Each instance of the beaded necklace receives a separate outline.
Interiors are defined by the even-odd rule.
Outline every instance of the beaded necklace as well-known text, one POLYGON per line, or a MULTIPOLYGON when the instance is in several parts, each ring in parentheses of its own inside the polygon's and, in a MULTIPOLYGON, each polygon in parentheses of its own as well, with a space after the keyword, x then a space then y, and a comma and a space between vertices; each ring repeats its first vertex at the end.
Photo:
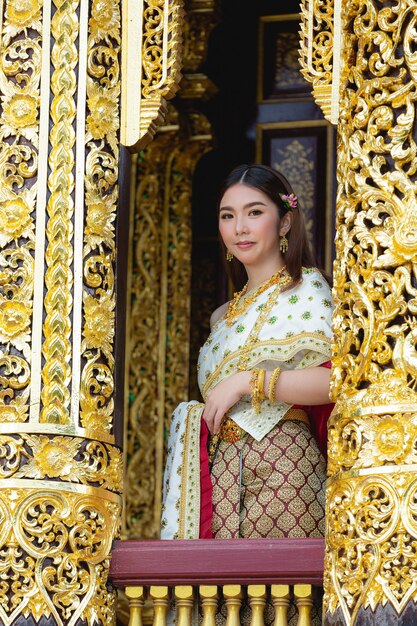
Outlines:
MULTIPOLYGON (((234 362, 237 355, 236 369, 239 371, 251 369, 249 366, 250 354, 255 344, 257 343, 259 334, 269 315, 271 310, 277 301, 277 298, 282 289, 291 283, 292 279, 290 275, 284 275, 279 278, 275 289, 273 289, 266 302, 262 307, 251 330, 248 335, 241 349, 237 353, 231 353, 227 358, 223 359, 223 363, 230 361, 234 362)), ((223 370, 222 366, 218 366, 208 377, 204 383, 202 391, 203 398, 206 398, 207 392, 217 384, 223 370)))
POLYGON ((284 265, 279 271, 264 282, 255 290, 246 296, 242 304, 240 304, 243 297, 246 294, 248 283, 246 283, 242 290, 234 293, 234 296, 228 307, 226 314, 226 322, 227 326, 231 326, 235 317, 239 316, 247 310, 250 305, 252 305, 261 294, 275 284, 280 284, 283 277, 285 280, 284 284, 288 284, 290 278, 289 276, 281 277, 286 268, 284 265))
POLYGON ((258 340, 259 333, 267 319, 273 306, 276 304, 277 297, 284 287, 291 283, 292 279, 290 275, 285 275, 279 277, 276 287, 271 293, 265 305, 261 311, 257 319, 244 344, 241 355, 237 364, 238 370, 248 370, 249 357, 251 350, 258 340))

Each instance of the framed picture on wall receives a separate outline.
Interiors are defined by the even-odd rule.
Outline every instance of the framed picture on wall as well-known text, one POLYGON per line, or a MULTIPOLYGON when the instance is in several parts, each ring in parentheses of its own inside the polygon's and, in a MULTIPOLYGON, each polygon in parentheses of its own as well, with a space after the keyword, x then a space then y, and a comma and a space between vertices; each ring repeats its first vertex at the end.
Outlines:
POLYGON ((299 14, 261 16, 259 23, 258 83, 257 98, 259 103, 268 102, 275 102, 285 100, 304 100, 312 98, 311 87, 300 73, 299 54, 299 36, 300 18, 299 14))
POLYGON ((287 177, 299 199, 300 208, 303 212, 309 237, 319 264, 330 274, 333 256, 334 224, 334 188, 335 130, 326 120, 304 120, 302 121, 259 124, 257 128, 257 161, 277 169, 287 177))

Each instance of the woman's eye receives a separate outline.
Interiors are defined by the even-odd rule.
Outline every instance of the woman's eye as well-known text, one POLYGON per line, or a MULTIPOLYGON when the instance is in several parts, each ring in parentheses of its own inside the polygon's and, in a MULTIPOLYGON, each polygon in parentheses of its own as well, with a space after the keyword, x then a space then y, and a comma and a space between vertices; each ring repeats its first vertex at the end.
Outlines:
POLYGON ((222 220, 227 219, 233 218, 233 214, 223 213, 222 212, 221 217, 222 220))
POLYGON ((263 213, 261 210, 257 209, 254 209, 250 211, 249 215, 259 215, 263 213))

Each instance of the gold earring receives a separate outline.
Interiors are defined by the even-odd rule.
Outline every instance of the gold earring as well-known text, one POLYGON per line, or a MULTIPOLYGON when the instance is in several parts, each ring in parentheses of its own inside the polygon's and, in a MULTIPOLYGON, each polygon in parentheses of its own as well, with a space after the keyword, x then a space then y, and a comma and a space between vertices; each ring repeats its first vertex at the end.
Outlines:
POLYGON ((288 248, 288 241, 285 234, 280 238, 280 243, 279 248, 280 246, 280 251, 285 254, 287 252, 288 248))
POLYGON ((232 253, 228 250, 227 249, 226 258, 228 262, 231 262, 232 261, 234 257, 232 253))

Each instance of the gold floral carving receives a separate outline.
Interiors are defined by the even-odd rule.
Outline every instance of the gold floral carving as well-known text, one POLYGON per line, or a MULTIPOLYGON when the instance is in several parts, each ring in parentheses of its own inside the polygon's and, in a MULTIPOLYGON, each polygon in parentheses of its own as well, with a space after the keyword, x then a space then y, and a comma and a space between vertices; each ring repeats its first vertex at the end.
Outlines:
MULTIPOLYGON (((61 625, 79 622, 109 624, 114 622, 114 595, 107 585, 110 546, 118 531, 120 511, 121 456, 113 441, 114 398, 115 250, 115 222, 118 199, 121 60, 121 3, 108 0, 55 0, 43 3, 38 0, 4 0, 2 14, 0 64, 0 345, 0 477, 0 621, 10 625, 23 617, 38 622, 43 616, 61 625)), ((143 0, 140 39, 141 75, 136 88, 145 103, 137 120, 143 135, 153 136, 166 98, 173 96, 179 80, 182 2, 143 0)), ((129 94, 134 94, 134 82, 128 82, 129 94)))
POLYGON ((110 626, 114 609, 115 596, 113 591, 107 587, 108 559, 112 538, 117 532, 120 514, 120 504, 116 496, 105 496, 105 492, 96 495, 54 490, 54 485, 43 480, 33 484, 34 489, 27 490, 20 488, 19 481, 8 480, 2 482, 0 493, 0 548, 2 556, 0 564, 0 574, 2 582, 0 589, 0 622, 6 626, 13 626, 20 615, 31 616, 37 623, 41 617, 53 618, 58 626, 62 626, 84 620, 90 626, 99 623, 110 626), (101 602, 91 602, 91 596, 95 591, 101 602))
POLYGON ((121 143, 136 152, 145 147, 154 136, 157 129, 164 121, 167 111, 166 101, 172 98, 179 88, 182 48, 182 30, 184 17, 183 0, 141 0, 140 3, 127 2, 130 20, 125 22, 127 31, 124 41, 124 71, 122 89, 122 112, 121 143), (127 60, 131 62, 136 55, 137 69, 129 67, 127 60), (137 90, 136 98, 132 93, 134 86, 137 90))
POLYGON ((321 108, 326 119, 332 123, 337 125, 339 114, 339 100, 342 38, 342 0, 333 0, 326 2, 319 0, 302 0, 301 7, 300 56, 301 71, 305 78, 312 84, 314 97, 317 103, 321 108))
POLYGON ((142 55, 143 74, 142 79, 142 94, 140 120, 141 147, 147 144, 154 135, 157 128, 164 120, 167 112, 165 100, 172 99, 179 87, 182 47, 183 4, 182 0, 175 0, 171 2, 164 0, 144 0, 144 25, 142 55))
POLYGON ((114 446, 96 441, 91 441, 74 437, 19 434, 21 435, 0 435, 0 479, 19 478, 29 478, 39 480, 54 478, 69 482, 103 488, 118 493, 122 490, 122 459, 120 450, 114 446))
POLYGON ((0 55, 0 537, 0 623, 10 626, 24 618, 38 623, 42 616, 62 626, 79 622, 109 624, 114 623, 114 593, 108 586, 109 555, 112 541, 119 531, 121 508, 122 457, 113 437, 115 274, 116 255, 114 233, 118 192, 121 27, 120 3, 108 0, 71 1, 7 0, 3 4, 0 55))
POLYGON ((68 424, 69 418, 71 367, 71 323, 72 301, 71 292, 73 277, 71 266, 73 258, 72 238, 73 234, 72 220, 74 208, 73 194, 74 188, 74 158, 75 131, 73 125, 76 113, 75 94, 77 83, 75 69, 78 62, 78 55, 75 43, 78 36, 78 24, 77 11, 79 0, 67 1, 55 0, 56 11, 51 21, 51 33, 55 40, 51 55, 51 59, 54 70, 51 79, 51 90, 53 95, 50 112, 52 123, 50 135, 51 149, 49 156, 49 167, 51 172, 48 179, 50 195, 47 209, 49 218, 46 227, 47 246, 45 256, 46 265, 45 280, 46 294, 44 300, 45 309, 43 354, 45 361, 42 376, 43 386, 41 396, 43 406, 40 417, 42 422, 57 424, 68 424), (66 60, 65 72, 62 69, 62 57, 66 60))
POLYGON ((190 136, 179 135, 178 113, 172 109, 170 124, 161 131, 139 159, 137 169, 134 173, 137 184, 134 208, 134 217, 131 304, 130 314, 131 324, 129 384, 130 404, 126 434, 127 467, 126 478, 125 533, 127 537, 151 538, 159 536, 161 505, 160 501, 164 456, 164 433, 173 408, 188 396, 188 369, 191 261, 191 196, 193 171, 198 160, 210 145, 211 136, 206 133, 206 122, 202 116, 196 114, 190 115, 192 132, 190 136))
POLYGON ((373 610, 379 605, 400 614, 410 602, 417 604, 416 546, 417 542, 417 444, 416 435, 417 411, 417 296, 416 177, 415 106, 417 95, 415 44, 417 28, 416 4, 408 0, 385 3, 367 0, 359 8, 355 2, 344 4, 343 21, 343 53, 338 152, 338 206, 336 239, 334 341, 332 392, 336 406, 329 424, 329 481, 327 503, 327 536, 324 607, 330 616, 341 612, 346 624, 351 625, 367 608, 373 610))
POLYGON ((304 83, 302 76, 300 76, 299 58, 297 48, 299 39, 297 33, 277 33, 275 41, 275 74, 274 79, 275 89, 292 89, 296 86, 304 83))
POLYGON ((118 197, 118 162, 119 158, 118 135, 120 123, 119 105, 120 89, 120 48, 121 42, 120 7, 114 3, 94 0, 92 4, 89 31, 87 58, 87 90, 85 203, 86 213, 83 256, 84 283, 83 300, 84 322, 82 332, 81 355, 85 362, 81 372, 80 395, 80 417, 82 426, 94 432, 96 437, 111 432, 114 409, 114 360, 113 349, 115 318, 115 266, 116 256, 114 227, 118 197))
POLYGON ((182 83, 179 95, 183 100, 181 113, 169 105, 167 123, 133 165, 131 207, 133 241, 129 244, 133 253, 130 267, 131 284, 129 309, 130 329, 128 343, 128 369, 129 407, 125 424, 126 471, 123 533, 126 538, 151 538, 160 536, 161 493, 165 432, 173 407, 188 396, 188 382, 191 250, 191 196, 193 172, 198 160, 211 145, 212 136, 209 121, 186 102, 188 98, 205 98, 210 81, 197 71, 204 58, 209 33, 215 22, 216 0, 185 0, 186 18, 184 26, 184 77, 191 80, 182 83))
POLYGON ((415 471, 407 472, 406 468, 386 466, 393 471, 385 474, 360 475, 356 477, 347 476, 331 485, 328 490, 329 501, 327 512, 329 525, 333 530, 328 539, 328 550, 333 553, 340 552, 339 559, 328 558, 326 564, 326 586, 336 585, 338 593, 327 596, 327 610, 333 612, 340 606, 347 623, 354 623, 360 607, 368 607, 374 611, 378 605, 390 603, 399 615, 411 600, 416 600, 417 582, 415 574, 417 563, 416 541, 417 527, 417 477, 415 471))
POLYGON ((172 97, 178 88, 179 69, 181 61, 180 55, 182 38, 181 25, 181 19, 183 15, 183 2, 166 2, 166 0, 145 0, 144 5, 143 61, 142 61, 144 73, 142 80, 142 93, 145 98, 151 98, 160 91, 161 96, 167 98, 172 97))
POLYGON ((41 6, 37 0, 25 3, 14 0, 5 1, 0 44, 0 92, 1 96, 0 141, 0 384, 0 422, 23 422, 27 420, 30 388, 31 325, 33 302, 33 255, 35 235, 33 213, 36 205, 38 160, 38 121, 40 97, 41 23, 41 6))

